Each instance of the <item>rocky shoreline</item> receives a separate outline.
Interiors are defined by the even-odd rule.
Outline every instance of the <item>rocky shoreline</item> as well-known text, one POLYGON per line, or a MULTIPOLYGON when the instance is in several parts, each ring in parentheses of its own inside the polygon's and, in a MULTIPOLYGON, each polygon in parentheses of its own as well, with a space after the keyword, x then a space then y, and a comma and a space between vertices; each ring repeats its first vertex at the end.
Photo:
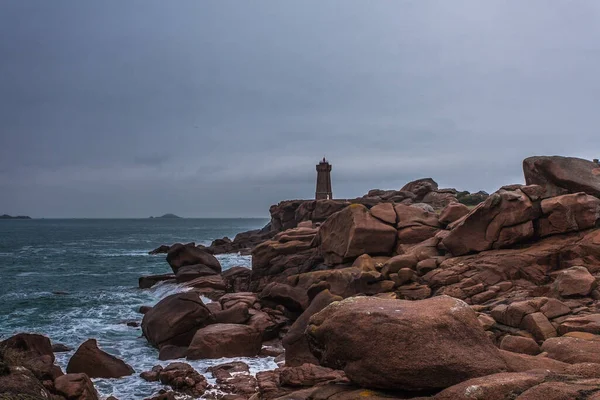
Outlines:
POLYGON ((0 343, 0 398, 98 399, 90 377, 118 378, 138 372, 143 379, 166 386, 152 399, 173 399, 180 396, 235 400, 288 399, 302 400, 403 399, 516 399, 521 400, 600 399, 600 166, 592 161, 562 157, 532 157, 523 161, 525 185, 507 185, 488 196, 439 188, 431 178, 412 182, 398 191, 373 190, 361 198, 349 200, 285 201, 271 208, 271 223, 264 228, 217 240, 209 248, 188 244, 163 245, 150 253, 165 254, 172 273, 140 277, 139 285, 143 290, 163 281, 180 284, 187 290, 164 298, 152 307, 142 307, 141 331, 149 344, 157 348, 159 360, 174 360, 165 367, 158 365, 150 371, 135 371, 124 362, 102 351, 92 338, 81 345, 71 358, 64 374, 54 363, 54 348, 45 336, 21 333, 0 343), (253 375, 243 362, 230 362, 210 368, 205 377, 184 361, 226 357, 273 357, 280 367, 253 375), (214 254, 251 251, 253 268, 236 267, 223 271, 214 254))

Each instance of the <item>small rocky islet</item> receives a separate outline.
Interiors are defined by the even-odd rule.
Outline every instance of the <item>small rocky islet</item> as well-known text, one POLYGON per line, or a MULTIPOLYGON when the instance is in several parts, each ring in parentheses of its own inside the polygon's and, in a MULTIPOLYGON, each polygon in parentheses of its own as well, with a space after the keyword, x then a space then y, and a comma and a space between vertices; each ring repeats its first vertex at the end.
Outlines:
POLYGON ((238 234, 234 239, 220 238, 207 247, 185 244, 162 245, 150 254, 165 254, 172 273, 140 277, 140 289, 166 280, 184 286, 187 291, 167 296, 154 306, 141 308, 143 337, 157 350, 159 360, 172 360, 168 365, 135 372, 126 362, 102 351, 93 338, 80 345, 64 372, 55 363, 51 340, 41 335, 21 333, 0 343, 0 396, 52 399, 98 399, 91 378, 117 378, 137 373, 143 379, 165 385, 152 399, 198 398, 238 400, 285 399, 305 400, 400 399, 491 399, 545 400, 576 399, 600 400, 600 165, 593 161, 556 156, 527 158, 523 164, 526 185, 506 185, 491 195, 440 189, 431 178, 411 182, 398 191, 373 190, 361 198, 349 200, 288 200, 271 207, 271 222, 263 229, 238 234), (279 367, 252 375, 247 364, 239 361, 216 365, 202 375, 183 360, 216 359, 224 357, 274 357, 279 367), (251 252, 253 268, 236 267, 223 271, 214 253, 251 252))

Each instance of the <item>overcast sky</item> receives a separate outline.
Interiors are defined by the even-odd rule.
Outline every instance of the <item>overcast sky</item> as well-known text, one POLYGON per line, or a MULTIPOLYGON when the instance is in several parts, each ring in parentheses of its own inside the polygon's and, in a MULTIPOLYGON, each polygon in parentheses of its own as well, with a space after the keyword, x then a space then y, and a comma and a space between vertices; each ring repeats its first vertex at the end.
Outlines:
POLYGON ((372 188, 400 188, 409 180, 431 176, 443 187, 494 192, 500 185, 523 182, 521 160, 530 155, 572 155, 591 159, 600 156, 600 2, 515 1, 349 1, 104 0, 100 1, 0 0, 0 213, 25 214, 37 217, 145 217, 169 212, 196 217, 267 216, 269 205, 290 198, 313 198, 315 189, 315 165, 324 154, 333 164, 332 178, 334 197, 359 197, 372 188))

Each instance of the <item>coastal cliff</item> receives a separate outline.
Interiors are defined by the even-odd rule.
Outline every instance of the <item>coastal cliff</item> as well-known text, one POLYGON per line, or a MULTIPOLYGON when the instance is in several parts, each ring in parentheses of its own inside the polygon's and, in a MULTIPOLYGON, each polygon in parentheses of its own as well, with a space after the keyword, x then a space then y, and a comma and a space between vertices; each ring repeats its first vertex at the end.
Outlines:
MULTIPOLYGON (((260 399, 460 399, 600 399, 600 167, 591 161, 561 157, 531 157, 523 161, 525 184, 505 185, 473 207, 458 202, 457 193, 422 188, 435 186, 429 179, 408 187, 410 195, 374 191, 359 200, 286 201, 271 208, 271 224, 253 235, 252 268, 236 267, 224 270, 210 248, 189 244, 162 245, 151 254, 165 254, 170 274, 140 277, 140 288, 148 288, 161 281, 182 284, 186 291, 166 296, 153 307, 143 307, 142 333, 160 360, 218 359, 224 357, 273 357, 279 368, 252 374, 247 364, 239 361, 216 365, 201 373, 184 361, 158 366, 141 373, 141 378, 168 387, 153 398, 169 399, 178 394, 195 398, 260 399), (447 201, 425 203, 426 196, 447 201)), ((86 378, 100 369, 118 375, 130 373, 127 365, 85 342, 76 363, 82 368, 59 377, 46 344, 17 345, 13 337, 0 345, 4 352, 4 383, 25 379, 21 368, 46 355, 45 362, 29 369, 48 393, 66 398, 95 398, 86 378), (65 396, 65 382, 75 382, 87 397, 65 396), (15 352, 26 352, 26 357, 14 357, 15 352)))

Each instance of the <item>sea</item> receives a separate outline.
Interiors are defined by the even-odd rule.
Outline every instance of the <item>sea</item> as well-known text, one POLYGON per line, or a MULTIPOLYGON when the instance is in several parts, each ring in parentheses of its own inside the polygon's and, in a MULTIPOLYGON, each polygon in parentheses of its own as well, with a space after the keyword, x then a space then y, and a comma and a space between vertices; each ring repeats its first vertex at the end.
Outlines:
MULTIPOLYGON (((143 290, 138 288, 138 278, 143 275, 171 273, 164 255, 148 255, 149 251, 163 244, 196 242, 208 246, 212 240, 226 236, 232 238, 240 232, 263 227, 268 219, 156 219, 58 219, 0 220, 0 341, 19 332, 39 333, 48 336, 53 343, 62 343, 73 349, 67 353, 56 353, 57 362, 65 371, 69 359, 79 345, 89 338, 96 338, 100 348, 120 358, 133 367, 136 374, 120 379, 94 379, 95 386, 103 399, 111 395, 121 399, 143 399, 154 394, 164 387, 159 383, 150 383, 140 379, 139 374, 159 364, 164 366, 170 363, 158 361, 158 351, 146 342, 139 327, 129 327, 126 323, 132 321, 141 322, 142 316, 138 311, 141 305, 153 305, 166 296, 186 290, 179 285, 160 283, 152 288, 143 290)), ((235 266, 251 267, 251 257, 237 254, 217 255, 224 270, 235 266)), ((258 358, 236 358, 247 363, 253 372, 277 368, 272 357, 258 358)), ((193 361, 189 363, 203 374, 208 367, 233 360, 231 359, 193 361)))

